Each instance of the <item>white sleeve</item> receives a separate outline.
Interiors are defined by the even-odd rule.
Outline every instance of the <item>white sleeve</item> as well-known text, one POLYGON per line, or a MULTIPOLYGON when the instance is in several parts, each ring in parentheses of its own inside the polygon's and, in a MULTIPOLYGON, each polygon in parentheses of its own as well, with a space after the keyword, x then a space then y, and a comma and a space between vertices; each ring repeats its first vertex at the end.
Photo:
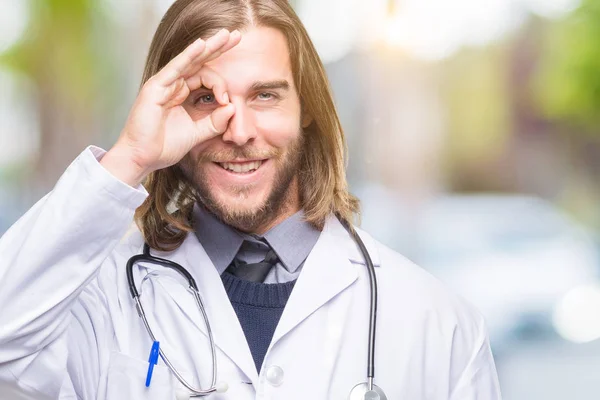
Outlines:
POLYGON ((458 374, 450 395, 450 400, 501 400, 501 394, 495 364, 491 350, 489 339, 483 318, 479 316, 476 326, 477 335, 475 340, 468 343, 464 342, 460 343, 463 338, 456 340, 454 344, 456 348, 462 348, 458 353, 468 354, 469 356, 465 364, 461 359, 461 370, 458 374), (468 347, 470 351, 464 351, 468 347))
MULTIPOLYGON (((105 331, 101 293, 93 288, 99 268, 131 224, 135 210, 148 196, 142 188, 135 189, 118 180, 102 167, 97 160, 104 153, 101 149, 90 147, 83 152, 68 168, 50 193, 43 198, 12 226, 0 240, 0 348, 0 393, 9 395, 11 399, 32 398, 37 399, 58 398, 62 387, 68 388, 72 385, 67 374, 68 347, 67 340, 68 331, 93 333, 105 331), (85 319, 88 314, 84 309, 98 306, 95 318, 85 319), (85 296, 79 296, 86 287, 85 296)), ((80 349, 82 359, 88 359, 92 365, 97 356, 96 338, 90 337, 85 347, 80 349)))

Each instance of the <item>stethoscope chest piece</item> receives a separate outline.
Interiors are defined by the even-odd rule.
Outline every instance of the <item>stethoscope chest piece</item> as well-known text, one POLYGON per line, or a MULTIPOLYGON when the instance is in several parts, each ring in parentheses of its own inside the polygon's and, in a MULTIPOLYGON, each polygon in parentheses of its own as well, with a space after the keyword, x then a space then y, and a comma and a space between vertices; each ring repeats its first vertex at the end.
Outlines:
POLYGON ((377 386, 373 384, 371 391, 369 388, 369 384, 366 382, 355 385, 351 391, 348 400, 387 400, 386 396, 382 389, 377 386))

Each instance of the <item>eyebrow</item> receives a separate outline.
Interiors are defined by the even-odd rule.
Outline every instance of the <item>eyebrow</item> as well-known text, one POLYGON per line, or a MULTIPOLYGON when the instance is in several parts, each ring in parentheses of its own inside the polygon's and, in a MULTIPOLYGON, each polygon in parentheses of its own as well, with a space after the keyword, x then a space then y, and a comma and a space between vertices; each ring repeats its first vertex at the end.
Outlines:
POLYGON ((276 80, 274 81, 262 81, 254 82, 250 88, 251 91, 272 90, 279 89, 286 90, 289 90, 290 86, 289 82, 286 80, 276 80))
MULTIPOLYGON (((275 90, 280 89, 286 91, 290 90, 290 85, 288 81, 284 79, 280 80, 268 81, 257 81, 253 83, 250 87, 250 91, 255 92, 266 90, 275 90)), ((205 86, 201 86, 201 87, 193 91, 193 93, 201 91, 213 91, 205 86)))

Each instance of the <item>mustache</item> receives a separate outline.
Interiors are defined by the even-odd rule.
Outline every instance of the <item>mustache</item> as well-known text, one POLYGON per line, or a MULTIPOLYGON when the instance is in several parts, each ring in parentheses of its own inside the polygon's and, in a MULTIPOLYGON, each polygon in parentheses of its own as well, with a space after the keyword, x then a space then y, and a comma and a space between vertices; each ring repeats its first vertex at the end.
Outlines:
POLYGON ((198 163, 203 162, 226 162, 235 159, 242 159, 259 160, 278 157, 281 153, 281 150, 272 148, 268 149, 260 149, 249 146, 244 146, 235 148, 218 150, 219 151, 207 151, 200 154, 197 161, 198 163))

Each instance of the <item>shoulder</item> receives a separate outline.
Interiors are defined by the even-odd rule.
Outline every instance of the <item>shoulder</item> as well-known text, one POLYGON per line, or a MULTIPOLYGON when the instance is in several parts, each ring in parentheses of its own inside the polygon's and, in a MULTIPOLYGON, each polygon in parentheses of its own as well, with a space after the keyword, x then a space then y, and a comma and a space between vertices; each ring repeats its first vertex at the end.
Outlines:
POLYGON ((376 266, 377 281, 379 288, 380 304, 387 302, 397 305, 396 310, 405 310, 418 319, 426 319, 438 325, 452 329, 459 327, 464 331, 470 332, 469 336, 474 340, 479 336, 486 334, 485 321, 480 312, 471 304, 458 294, 449 289, 444 283, 430 273, 401 254, 378 241, 365 231, 357 229, 367 248, 377 261, 376 266))
POLYGON ((113 257, 126 257, 128 258, 134 255, 142 252, 143 247, 144 243, 144 239, 142 234, 135 222, 132 222, 129 228, 123 236, 115 248, 112 254, 113 257))
MULTIPOLYGON (((116 245, 104 264, 114 264, 117 270, 122 271, 130 258, 143 252, 145 241, 143 234, 135 222, 132 222, 127 230, 116 245)), ((194 235, 188 234, 179 247, 171 251, 162 251, 151 249, 152 255, 169 259, 180 257, 190 251, 191 248, 198 247, 202 247, 194 235)), ((109 265, 105 265, 106 269, 111 269, 109 265)))

